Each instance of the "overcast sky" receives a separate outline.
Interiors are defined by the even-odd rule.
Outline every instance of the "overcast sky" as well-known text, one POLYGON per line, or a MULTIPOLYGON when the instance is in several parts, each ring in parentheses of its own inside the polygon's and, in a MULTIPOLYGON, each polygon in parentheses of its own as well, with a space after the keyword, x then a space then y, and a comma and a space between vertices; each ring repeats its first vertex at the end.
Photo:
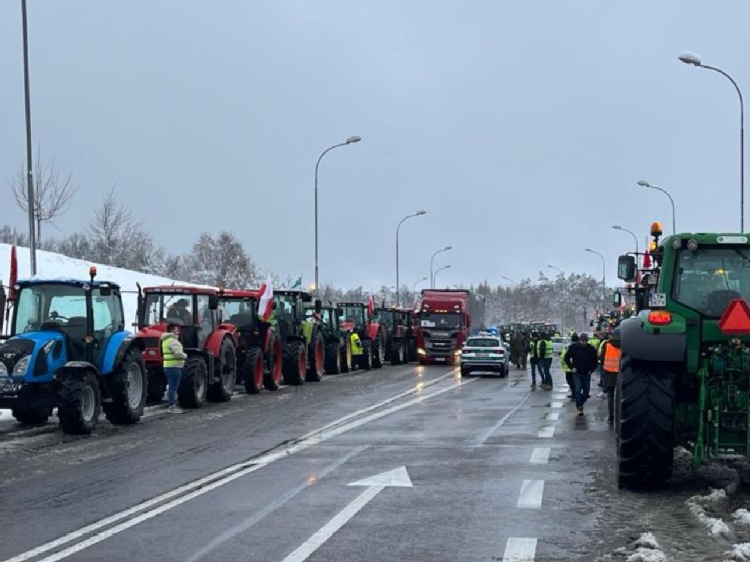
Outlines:
MULTIPOLYGON (((739 230, 739 105, 731 84, 719 74, 681 64, 676 55, 687 49, 729 72, 750 95, 750 1, 709 2, 682 0, 652 2, 462 0, 29 0, 33 142, 65 172, 72 171, 80 189, 73 208, 46 233, 57 236, 81 229, 106 190, 116 183, 119 195, 161 244, 173 252, 188 251, 200 231, 233 230, 260 268, 313 281, 313 185, 315 161, 325 148, 355 134, 364 141, 328 153, 320 167, 320 281, 369 288, 395 284, 395 229, 401 217, 422 208, 428 215, 409 220, 401 229, 401 282, 409 285, 428 274, 431 254, 452 244, 434 263, 453 267, 440 273, 439 284, 505 283, 500 277, 533 278, 550 263, 564 270, 601 276, 601 259, 583 250, 588 246, 607 255, 607 283, 614 283, 617 254, 634 249, 630 235, 610 229, 614 223, 636 231, 643 246, 651 220, 661 220, 670 231, 670 203, 664 194, 634 186, 639 178, 668 188, 676 200, 678 231, 739 230)), ((3 184, 21 167, 25 155, 20 1, 0 1, 0 178, 3 184)), ((26 229, 26 217, 15 205, 6 184, 0 222, 26 229)))

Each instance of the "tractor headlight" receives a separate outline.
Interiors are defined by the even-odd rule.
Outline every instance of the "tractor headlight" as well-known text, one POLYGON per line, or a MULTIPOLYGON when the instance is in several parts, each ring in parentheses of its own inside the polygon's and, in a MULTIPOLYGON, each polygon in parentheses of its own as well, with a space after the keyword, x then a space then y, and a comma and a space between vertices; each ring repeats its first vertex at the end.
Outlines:
POLYGON ((8 370, 5 364, 1 362, 0 363, 0 376, 8 376, 8 370))
POLYGON ((690 251, 694 251, 697 250, 698 246, 698 241, 695 239, 689 239, 687 243, 687 247, 690 251))
POLYGON ((20 360, 16 363, 13 369, 13 375, 25 375, 29 367, 31 356, 27 355, 20 360))
POLYGON ((678 238, 674 238, 672 242, 673 249, 677 250, 681 248, 682 244, 682 239, 678 238))

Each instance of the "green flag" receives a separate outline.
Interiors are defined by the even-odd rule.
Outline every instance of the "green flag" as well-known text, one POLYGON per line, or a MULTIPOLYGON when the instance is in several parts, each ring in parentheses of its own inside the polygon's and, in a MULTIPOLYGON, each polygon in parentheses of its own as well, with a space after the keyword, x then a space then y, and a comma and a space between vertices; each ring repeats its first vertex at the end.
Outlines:
POLYGON ((293 288, 292 289, 301 287, 302 283, 302 276, 300 276, 294 283, 291 288, 293 288))

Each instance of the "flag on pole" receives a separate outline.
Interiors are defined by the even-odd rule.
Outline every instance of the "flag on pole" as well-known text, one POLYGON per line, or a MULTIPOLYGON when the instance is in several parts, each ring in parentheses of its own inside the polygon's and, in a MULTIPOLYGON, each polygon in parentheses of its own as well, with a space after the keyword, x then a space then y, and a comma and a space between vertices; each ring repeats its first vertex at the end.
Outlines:
POLYGON ((292 284, 291 288, 293 289, 300 288, 302 285, 302 275, 300 275, 296 281, 292 284))
POLYGON ((644 255, 643 260, 643 268, 650 268, 652 264, 651 263, 651 258, 649 250, 647 249, 644 255))
POLYGON ((262 321, 267 322, 273 311, 273 294, 272 279, 269 275, 267 282, 263 284, 260 289, 260 294, 258 315, 262 321))
POLYGON ((368 301, 368 312, 370 316, 373 316, 375 311, 375 300, 372 294, 371 294, 368 301))
POLYGON ((16 246, 14 243, 11 248, 10 259, 10 267, 9 290, 9 300, 15 300, 15 291, 14 286, 17 284, 18 270, 16 246))

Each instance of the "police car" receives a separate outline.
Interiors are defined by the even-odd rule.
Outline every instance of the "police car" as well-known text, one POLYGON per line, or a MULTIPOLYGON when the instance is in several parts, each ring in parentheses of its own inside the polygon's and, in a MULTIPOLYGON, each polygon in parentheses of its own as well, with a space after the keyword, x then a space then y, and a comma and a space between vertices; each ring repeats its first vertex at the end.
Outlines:
POLYGON ((508 344, 502 341, 501 336, 492 334, 488 332, 483 332, 477 335, 470 336, 462 346, 460 364, 461 376, 467 376, 473 372, 485 371, 496 372, 502 377, 508 376, 509 349, 508 344))

